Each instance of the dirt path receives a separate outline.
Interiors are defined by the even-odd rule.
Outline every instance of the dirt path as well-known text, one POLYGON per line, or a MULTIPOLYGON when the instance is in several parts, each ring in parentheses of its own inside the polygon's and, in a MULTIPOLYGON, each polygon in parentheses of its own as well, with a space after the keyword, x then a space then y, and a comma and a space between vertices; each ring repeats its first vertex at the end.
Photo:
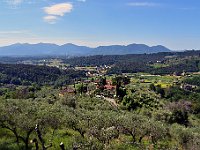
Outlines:
POLYGON ((117 107, 120 106, 116 103, 115 99, 110 98, 106 97, 104 99, 109 102, 113 105, 117 107))

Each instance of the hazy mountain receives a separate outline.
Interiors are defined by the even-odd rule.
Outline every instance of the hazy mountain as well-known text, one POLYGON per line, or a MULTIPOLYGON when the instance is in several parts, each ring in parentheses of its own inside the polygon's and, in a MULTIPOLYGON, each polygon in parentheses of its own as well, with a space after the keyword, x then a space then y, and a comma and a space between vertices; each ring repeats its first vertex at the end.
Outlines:
POLYGON ((69 55, 74 55, 76 56, 79 55, 77 56, 82 55, 90 55, 92 53, 93 49, 85 46, 79 46, 69 43, 68 44, 62 45, 59 47, 58 54, 64 55, 62 54, 69 55))
POLYGON ((25 44, 16 43, 18 44, 9 45, 11 46, 0 47, 0 55, 16 56, 37 55, 50 55, 52 52, 57 51, 57 50, 59 46, 55 44, 43 43, 33 44, 23 43, 25 44))
POLYGON ((170 52, 171 50, 161 45, 150 47, 144 44, 131 44, 126 46, 122 45, 101 46, 100 46, 96 48, 92 48, 84 46, 80 46, 69 43, 60 46, 55 44, 46 43, 30 44, 26 43, 22 44, 18 43, 8 46, 0 47, 0 55, 3 56, 28 56, 55 55, 64 55, 77 56, 98 55, 113 55, 134 54, 141 54, 145 53, 150 54, 148 53, 166 52, 170 52))
POLYGON ((132 44, 125 46, 119 45, 107 46, 103 46, 97 47, 95 52, 96 53, 104 55, 105 54, 112 55, 119 54, 117 55, 132 54, 141 54, 148 53, 146 54, 161 52, 168 52, 172 51, 167 48, 163 46, 156 46, 150 47, 144 44, 132 44))

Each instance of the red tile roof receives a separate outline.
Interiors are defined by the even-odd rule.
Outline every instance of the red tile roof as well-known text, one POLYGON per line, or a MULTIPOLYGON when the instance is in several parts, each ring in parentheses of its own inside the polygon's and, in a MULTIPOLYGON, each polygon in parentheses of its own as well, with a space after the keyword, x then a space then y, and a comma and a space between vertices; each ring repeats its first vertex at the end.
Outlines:
POLYGON ((110 90, 116 89, 116 86, 109 85, 105 85, 104 88, 110 90))

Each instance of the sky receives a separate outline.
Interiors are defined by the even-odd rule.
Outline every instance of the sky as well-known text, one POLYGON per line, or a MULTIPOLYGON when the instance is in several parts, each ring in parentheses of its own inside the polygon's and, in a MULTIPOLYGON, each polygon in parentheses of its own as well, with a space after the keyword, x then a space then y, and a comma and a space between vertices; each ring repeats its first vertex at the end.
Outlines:
POLYGON ((104 45, 126 45, 134 43, 145 44, 150 46, 157 45, 163 45, 173 50, 200 49, 200 0, 0 0, 0 46, 10 45, 16 43, 53 43, 58 44, 71 43, 93 47, 104 45))

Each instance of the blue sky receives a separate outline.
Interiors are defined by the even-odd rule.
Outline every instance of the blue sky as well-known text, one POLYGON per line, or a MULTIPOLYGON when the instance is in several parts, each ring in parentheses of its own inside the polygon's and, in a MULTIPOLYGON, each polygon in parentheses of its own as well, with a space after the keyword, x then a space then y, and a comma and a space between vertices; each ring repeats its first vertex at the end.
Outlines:
POLYGON ((132 43, 143 43, 151 46, 154 45, 163 45, 171 49, 177 50, 190 49, 200 49, 200 0, 0 0, 0 46, 7 45, 14 43, 35 43, 44 42, 60 44, 68 43, 72 43, 80 45, 85 45, 93 47, 101 45, 108 45, 121 44, 126 45, 132 43))

